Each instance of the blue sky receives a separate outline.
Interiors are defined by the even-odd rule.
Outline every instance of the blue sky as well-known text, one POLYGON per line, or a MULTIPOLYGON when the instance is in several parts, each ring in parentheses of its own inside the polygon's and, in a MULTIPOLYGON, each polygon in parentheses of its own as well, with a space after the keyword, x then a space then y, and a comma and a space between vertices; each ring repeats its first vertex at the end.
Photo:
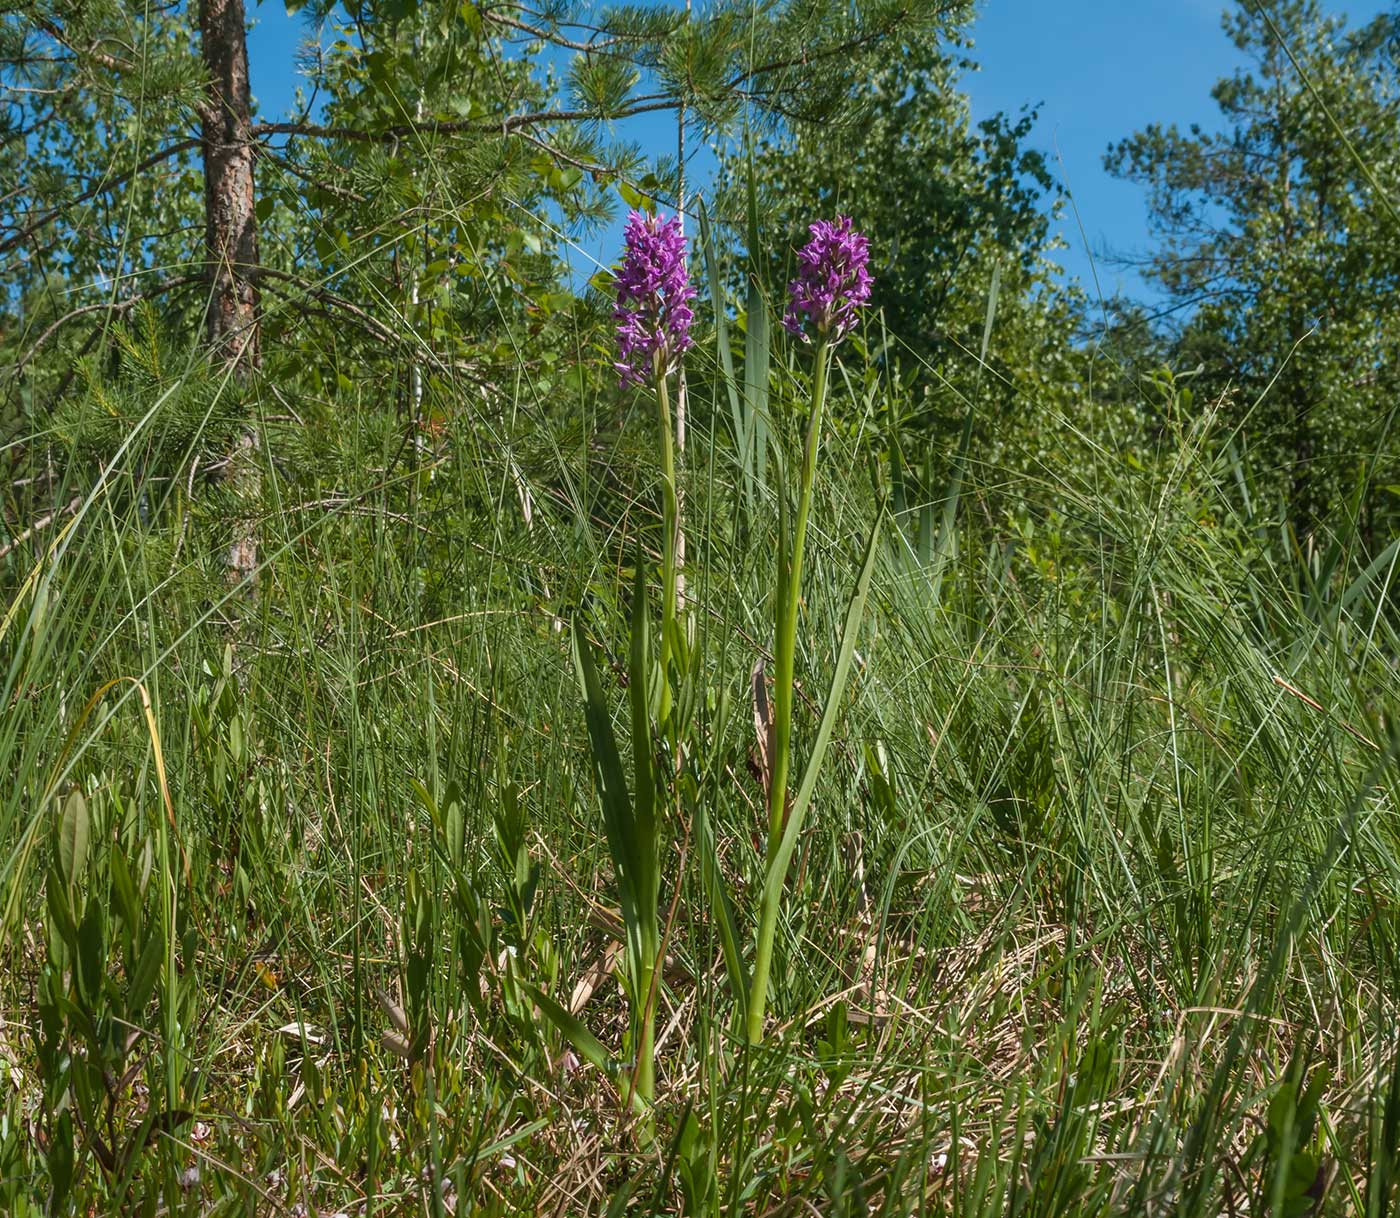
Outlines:
MULTIPOLYGON (((1217 116, 1209 92, 1214 82, 1235 67, 1235 51, 1220 29, 1221 0, 984 0, 973 33, 979 71, 964 80, 976 119, 1034 104, 1041 108, 1032 142, 1048 154, 1058 175, 1071 192, 1079 219, 1067 213, 1060 230, 1069 247, 1059 255, 1068 274, 1078 277, 1092 295, 1095 270, 1105 296, 1119 289, 1141 296, 1145 288, 1133 272, 1107 262, 1108 253, 1143 253, 1149 248, 1143 193, 1138 187, 1112 179, 1101 166, 1106 146, 1153 121, 1214 125, 1217 116)), ((250 39, 251 82, 264 116, 279 116, 292 106, 298 83, 294 52, 308 32, 302 21, 286 16, 282 0, 263 0, 252 10, 257 23, 250 39)), ((660 152, 674 153, 674 122, 635 120, 625 133, 660 152)), ((1336 0, 1324 6, 1361 22, 1390 7, 1387 0, 1336 0)), ((587 243, 578 257, 608 259, 617 234, 608 231, 587 243)), ((700 179, 710 159, 702 153, 695 161, 700 179)))
MULTIPOLYGON (((1215 126, 1219 117, 1209 89, 1238 65, 1237 52, 1221 30, 1222 0, 984 0, 973 34, 980 70, 964 83, 977 119, 1033 103, 1041 106, 1034 142, 1051 157, 1057 175, 1071 193, 1087 245, 1072 214, 1067 214, 1061 232, 1071 247, 1062 253, 1063 264, 1092 294, 1095 269, 1105 297, 1120 287, 1132 294, 1142 294, 1142 282, 1130 271, 1106 263, 1105 253, 1140 254, 1150 249, 1143 190, 1108 176, 1101 161, 1107 146, 1154 121, 1215 126)), ((1389 8, 1379 0, 1352 0, 1348 3, 1323 3, 1326 10, 1347 14, 1355 25, 1389 8)))

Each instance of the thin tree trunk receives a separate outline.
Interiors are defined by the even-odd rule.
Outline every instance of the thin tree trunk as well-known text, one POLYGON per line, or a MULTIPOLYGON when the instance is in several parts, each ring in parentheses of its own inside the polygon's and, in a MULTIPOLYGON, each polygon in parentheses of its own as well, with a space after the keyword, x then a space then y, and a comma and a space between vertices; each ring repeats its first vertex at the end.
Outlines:
MULTIPOLYGON (((259 263, 254 180, 254 149, 251 134, 250 93, 244 0, 200 0, 201 51, 209 81, 201 131, 205 184, 206 250, 209 293, 206 320, 208 344, 214 357, 243 377, 260 364, 258 300, 254 278, 259 263)), ((230 582, 252 580, 257 566, 257 537, 250 513, 260 492, 259 433, 251 422, 240 435, 230 456, 226 479, 250 514, 236 521, 228 562, 230 582)))
POLYGON ((207 274, 210 280, 210 294, 206 323, 210 346, 221 359, 246 369, 256 367, 259 359, 257 294, 253 279, 258 263, 248 61, 243 0, 201 0, 201 51, 209 78, 208 98, 202 118, 202 146, 205 180, 207 274))

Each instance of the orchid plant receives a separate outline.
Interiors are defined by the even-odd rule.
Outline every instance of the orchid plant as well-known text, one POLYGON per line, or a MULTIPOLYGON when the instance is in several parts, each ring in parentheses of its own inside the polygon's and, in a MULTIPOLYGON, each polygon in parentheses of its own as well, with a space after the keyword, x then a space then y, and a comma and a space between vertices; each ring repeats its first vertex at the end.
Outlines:
MULTIPOLYGON (((596 666, 579 622, 574 625, 574 657, 585 699, 591 751, 624 925, 623 979, 629 1002, 629 1050, 634 1063, 625 1083, 631 1106, 645 1115, 655 1091, 654 1037, 659 963, 663 952, 658 912, 663 844, 659 808, 665 780, 655 758, 653 724, 673 736, 671 672, 684 636, 677 626, 679 513, 669 383, 689 346, 694 292, 688 277, 685 237, 677 216, 666 219, 633 211, 626 222, 624 257, 615 278, 617 295, 614 313, 618 351, 615 367, 622 385, 649 387, 655 395, 661 459, 662 503, 662 615, 655 663, 647 612, 644 565, 639 551, 633 597, 629 670, 634 781, 629 793, 596 666)), ((581 1025, 545 1001, 541 1006, 587 1056, 601 1062, 606 1055, 581 1025)))
POLYGON ((671 651, 676 641, 675 621, 678 610, 678 553, 679 515, 669 377, 678 369, 682 353, 694 344, 689 332, 693 319, 691 303, 696 293, 689 280, 686 258, 686 241, 678 214, 669 219, 630 212, 624 231, 625 253, 616 281, 617 301, 612 315, 617 323, 618 360, 614 363, 623 384, 649 385, 655 392, 662 468, 663 515, 662 570, 662 625, 659 638, 660 717, 663 722, 669 715, 671 696, 669 678, 671 651))
MULTIPOLYGON (((746 1015, 746 1033, 751 1044, 761 1041, 775 933, 787 867, 807 803, 789 800, 795 653, 806 533, 811 507, 832 350, 856 327, 859 311, 869 300, 872 284, 868 268, 868 239, 853 228, 851 218, 842 216, 835 221, 818 221, 809 227, 811 238, 798 254, 798 276, 789 283, 789 304, 782 323, 787 331, 805 343, 815 345, 812 391, 799 477, 798 501, 790 548, 780 549, 775 602, 775 661, 771 764, 768 789, 768 827, 765 873, 746 1015)), ((819 764, 820 748, 812 755, 819 764)))

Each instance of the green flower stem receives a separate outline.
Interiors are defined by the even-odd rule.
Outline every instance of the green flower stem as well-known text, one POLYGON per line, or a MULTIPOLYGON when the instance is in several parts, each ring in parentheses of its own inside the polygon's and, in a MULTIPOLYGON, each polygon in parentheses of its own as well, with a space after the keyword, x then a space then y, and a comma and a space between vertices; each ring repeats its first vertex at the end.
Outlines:
MULTIPOLYGON (((674 444, 667 373, 658 363, 654 368, 660 432, 663 499, 662 574, 662 613, 658 668, 660 680, 658 720, 664 729, 671 713, 672 699, 670 667, 678 603, 677 549, 679 530, 679 515, 674 444)), ((633 998, 633 1016, 635 1065, 630 1084, 636 1096, 649 1108, 655 1095, 655 1030, 656 994, 659 947, 655 921, 657 893, 649 890, 643 898, 640 958, 636 963, 636 992, 633 998)), ((659 860, 651 859, 651 867, 659 868, 659 860)))
POLYGON ((657 983, 655 958, 656 952, 653 946, 649 963, 644 962, 638 980, 638 991, 635 1001, 638 1005, 638 1018, 634 1036, 636 1061, 631 1083, 636 1096, 649 1110, 655 1099, 655 1020, 656 998, 652 991, 657 983))
POLYGON ((677 608, 677 569, 676 556, 679 528, 679 517, 673 435, 667 375, 658 367, 656 371, 656 385, 661 438, 663 497, 663 539, 662 548, 663 582, 662 619, 659 653, 661 683, 659 720, 663 725, 669 716, 671 705, 670 674, 670 660, 677 608))
MULTIPOLYGON (((816 348, 811 409, 801 465, 799 499, 791 546, 791 556, 779 555, 779 562, 787 564, 786 573, 781 572, 775 615, 776 651, 773 766, 769 796, 769 821, 766 857, 772 867, 783 835, 790 764, 796 635, 801 597, 801 579, 806 528, 811 506, 819 441, 826 397, 830 344, 822 339, 816 348)), ((762 1042, 763 1024, 782 884, 764 883, 747 1014, 747 1038, 752 1045, 762 1042)))

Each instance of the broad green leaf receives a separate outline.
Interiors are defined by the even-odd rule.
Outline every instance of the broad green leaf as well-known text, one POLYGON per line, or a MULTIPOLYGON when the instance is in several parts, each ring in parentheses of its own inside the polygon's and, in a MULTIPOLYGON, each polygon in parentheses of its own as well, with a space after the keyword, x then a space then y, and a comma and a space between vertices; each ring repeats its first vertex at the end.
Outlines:
POLYGON ((643 211, 650 210, 651 199, 623 181, 619 180, 615 185, 619 194, 627 205, 634 210, 643 211))
POLYGON ((114 903, 116 911, 126 925, 129 934, 138 935, 142 924, 142 909, 128 861, 118 845, 111 850, 110 861, 114 903))
POLYGON ((77 933, 77 967, 75 974, 79 993, 90 1007, 97 1008, 107 964, 106 916, 102 903, 96 899, 90 900, 77 933))
POLYGON ((156 986, 165 954, 164 936, 158 920, 152 918, 149 934, 139 958, 129 976, 126 997, 128 1017, 139 1026, 140 1018, 156 986))
POLYGON ((85 870, 89 854, 90 818, 87 803, 81 792, 75 790, 65 802, 61 815, 58 846, 60 871, 65 884, 71 889, 85 870))

